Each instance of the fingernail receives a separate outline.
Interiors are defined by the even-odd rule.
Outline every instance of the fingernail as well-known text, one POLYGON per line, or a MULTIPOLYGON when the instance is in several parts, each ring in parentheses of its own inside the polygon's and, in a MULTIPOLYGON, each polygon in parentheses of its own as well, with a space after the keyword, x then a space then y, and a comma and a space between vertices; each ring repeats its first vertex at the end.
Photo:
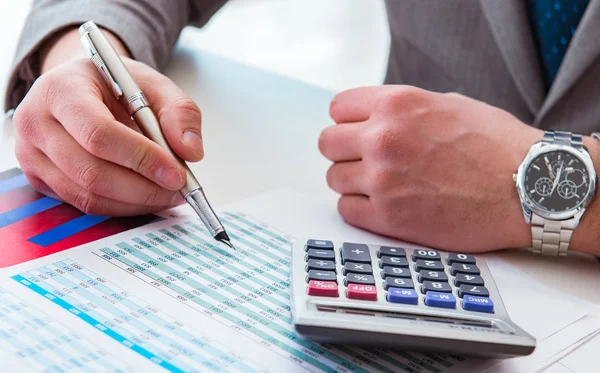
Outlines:
POLYGON ((183 178, 181 174, 177 168, 171 167, 162 167, 157 173, 157 178, 162 185, 170 189, 178 189, 182 187, 183 183, 183 178))
POLYGON ((201 135, 197 132, 193 130, 186 130, 183 135, 183 141, 186 146, 192 149, 193 152, 197 155, 203 154, 202 153, 202 139, 201 135))

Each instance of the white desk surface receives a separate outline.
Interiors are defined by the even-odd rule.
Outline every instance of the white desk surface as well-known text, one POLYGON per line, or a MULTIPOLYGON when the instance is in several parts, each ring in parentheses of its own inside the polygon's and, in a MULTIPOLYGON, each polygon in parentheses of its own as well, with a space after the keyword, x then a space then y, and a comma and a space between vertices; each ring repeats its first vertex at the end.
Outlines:
MULTIPOLYGON (((333 201, 338 197, 326 187, 325 174, 329 164, 318 152, 317 141, 320 131, 333 123, 328 115, 329 102, 334 93, 206 53, 179 45, 166 72, 173 80, 197 101, 203 112, 203 133, 206 155, 205 160, 192 166, 214 206, 244 198, 275 188, 290 186, 328 202, 333 201)), ((559 259, 545 258, 517 250, 500 253, 507 261, 542 282, 575 296, 600 304, 600 262, 590 257, 575 255, 559 259)), ((0 133, 0 169, 5 169, 16 164, 12 153, 13 131, 10 124, 5 124, 0 133)), ((593 343, 600 345, 598 336, 593 343)))

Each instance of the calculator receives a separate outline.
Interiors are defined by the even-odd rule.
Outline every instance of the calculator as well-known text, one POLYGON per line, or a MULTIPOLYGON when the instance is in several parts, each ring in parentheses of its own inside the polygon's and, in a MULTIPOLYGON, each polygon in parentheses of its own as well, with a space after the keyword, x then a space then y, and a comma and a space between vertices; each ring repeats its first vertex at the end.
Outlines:
POLYGON ((474 255, 458 253, 449 253, 423 248, 416 249, 349 242, 335 242, 317 239, 295 241, 292 253, 292 309, 293 323, 297 333, 307 339, 322 343, 357 345, 417 351, 432 351, 442 353, 501 358, 532 354, 536 344, 536 340, 510 320, 492 276, 484 260, 474 255))

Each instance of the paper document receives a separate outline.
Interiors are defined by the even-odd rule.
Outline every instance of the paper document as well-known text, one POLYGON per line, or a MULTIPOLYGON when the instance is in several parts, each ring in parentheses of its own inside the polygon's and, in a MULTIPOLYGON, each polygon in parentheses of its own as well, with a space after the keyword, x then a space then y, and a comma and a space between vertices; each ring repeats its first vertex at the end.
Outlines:
MULTIPOLYGON (((233 251, 215 242, 195 218, 180 217, 151 224, 105 239, 0 271, 1 302, 0 307, 0 361, 15 371, 76 371, 171 372, 208 371, 255 372, 427 372, 431 373, 480 372, 495 365, 499 361, 454 356, 315 344, 299 338, 292 329, 289 298, 289 268, 291 236, 244 213, 224 212, 220 216, 237 249, 233 251)), ((578 312, 558 302, 553 306, 560 307, 559 320, 550 309, 545 317, 549 328, 539 328, 537 337, 551 335, 559 331, 559 321, 572 325, 586 317, 585 310, 578 312)), ((524 300, 522 306, 535 309, 539 296, 524 300)), ((282 219, 274 218, 269 220, 293 228, 282 219)), ((296 216, 296 223, 313 215, 309 215, 296 216)), ((563 343, 579 337, 570 335, 563 343)))
POLYGON ((43 366, 49 371, 111 371, 118 367, 123 371, 209 371, 272 372, 333 371, 352 372, 462 372, 480 360, 437 354, 422 354, 315 344, 301 339, 295 334, 290 323, 289 290, 289 258, 291 237, 246 215, 228 213, 220 215, 238 250, 234 252, 215 243, 196 222, 181 218, 161 222, 134 230, 94 244, 90 244, 2 271, 3 300, 2 317, 8 317, 13 309, 36 310, 25 313, 19 312, 20 323, 37 330, 51 324, 46 333, 31 333, 18 327, 2 328, 0 348, 13 366, 23 366, 38 370, 43 366))

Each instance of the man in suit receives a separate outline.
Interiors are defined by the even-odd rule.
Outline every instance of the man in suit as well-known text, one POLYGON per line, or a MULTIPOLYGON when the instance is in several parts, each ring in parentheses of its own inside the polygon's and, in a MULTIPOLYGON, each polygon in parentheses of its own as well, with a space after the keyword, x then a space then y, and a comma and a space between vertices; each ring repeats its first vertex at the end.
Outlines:
MULTIPOLYGON (((329 110, 336 125, 324 130, 319 141, 320 152, 334 163, 326 175, 330 187, 341 195, 338 211, 348 223, 385 235, 448 250, 474 251, 532 246, 532 229, 525 221, 512 176, 533 144, 544 136, 544 129, 559 129, 588 136, 599 127, 600 107, 594 98, 600 91, 600 0, 501 0, 460 1, 388 0, 387 6, 392 42, 386 85, 353 89, 336 95, 329 110)), ((170 145, 185 161, 198 161, 203 157, 200 108, 168 79, 155 70, 163 66, 182 28, 189 24, 202 26, 222 4, 223 0, 49 1, 35 1, 25 26, 6 98, 7 107, 17 107, 14 118, 18 134, 17 156, 29 180, 38 190, 71 203, 87 213, 129 215, 162 209, 178 202, 177 191, 183 183, 182 170, 157 146, 135 131, 135 125, 111 97, 80 48, 77 26, 90 18, 105 29, 153 104, 170 145)), ((600 255, 596 242, 600 242, 600 206, 595 198, 577 229, 567 234, 571 249, 600 255)), ((600 165, 600 145, 589 136, 582 139, 596 165, 600 165)))

